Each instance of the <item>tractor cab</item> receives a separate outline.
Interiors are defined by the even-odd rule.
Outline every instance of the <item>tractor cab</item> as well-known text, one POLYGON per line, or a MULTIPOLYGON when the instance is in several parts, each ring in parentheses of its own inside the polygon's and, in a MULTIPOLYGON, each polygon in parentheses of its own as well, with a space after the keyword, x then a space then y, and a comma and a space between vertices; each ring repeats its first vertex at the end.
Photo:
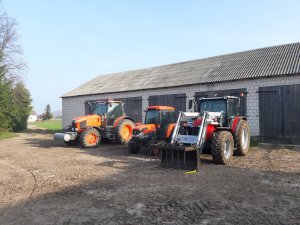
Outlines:
POLYGON ((154 128, 156 131, 159 139, 164 139, 165 134, 167 128, 170 123, 175 123, 175 112, 173 107, 165 106, 150 106, 144 111, 146 112, 145 119, 145 125, 148 124, 154 125, 154 128))
POLYGON ((124 115, 124 106, 123 108, 124 103, 120 101, 115 101, 109 100, 107 101, 99 101, 91 102, 90 104, 90 108, 91 114, 96 114, 102 116, 106 119, 106 126, 112 126, 115 120, 119 117, 124 115))
POLYGON ((170 139, 171 137, 172 128, 174 128, 175 124, 175 108, 168 106, 149 106, 145 111, 145 117, 144 124, 140 123, 135 124, 133 131, 133 136, 129 143, 129 152, 134 153, 138 153, 140 147, 146 147, 150 148, 151 144, 158 141, 170 139))
POLYGON ((199 106, 198 111, 200 114, 200 116, 203 116, 205 112, 221 112, 222 116, 222 121, 220 121, 221 125, 225 127, 229 127, 231 125, 234 118, 239 115, 240 100, 238 97, 232 96, 225 96, 223 97, 205 98, 201 98, 199 101, 199 106))

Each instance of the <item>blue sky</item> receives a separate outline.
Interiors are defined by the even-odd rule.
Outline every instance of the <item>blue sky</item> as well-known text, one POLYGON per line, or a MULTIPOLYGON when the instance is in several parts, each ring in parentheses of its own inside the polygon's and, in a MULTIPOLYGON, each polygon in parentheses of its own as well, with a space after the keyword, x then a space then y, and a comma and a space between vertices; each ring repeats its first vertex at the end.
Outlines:
POLYGON ((18 30, 21 37, 20 40, 29 68, 26 74, 25 82, 32 95, 33 105, 38 113, 42 113, 45 105, 49 103, 53 110, 61 110, 60 96, 98 75, 197 59, 228 53, 300 41, 300 0, 251 0, 247 1, 235 0, 203 1, 155 0, 147 1, 129 0, 125 1, 67 0, 28 0, 24 1, 14 0, 2 0, 2 5, 9 15, 15 17, 19 24, 18 30))

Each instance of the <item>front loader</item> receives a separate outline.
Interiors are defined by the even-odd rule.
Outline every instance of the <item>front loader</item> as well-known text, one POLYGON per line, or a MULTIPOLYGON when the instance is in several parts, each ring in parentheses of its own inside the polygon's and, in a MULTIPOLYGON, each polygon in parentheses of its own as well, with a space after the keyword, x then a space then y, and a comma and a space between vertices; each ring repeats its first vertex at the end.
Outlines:
POLYGON ((175 108, 168 106, 150 106, 144 111, 146 112, 145 116, 145 120, 144 124, 140 123, 135 124, 133 131, 132 139, 128 142, 128 149, 130 153, 135 154, 139 152, 142 147, 149 149, 149 153, 156 156, 158 153, 157 148, 152 148, 152 144, 157 144, 163 142, 170 142, 171 140, 173 130, 175 126, 175 108))
POLYGON ((164 167, 168 167, 191 170, 198 170, 200 163, 200 155, 204 148, 209 149, 214 163, 219 164, 226 164, 231 160, 234 153, 237 155, 244 155, 249 151, 250 137, 250 130, 246 118, 242 116, 239 116, 240 99, 232 96, 224 96, 226 97, 205 98, 201 98, 199 102, 198 112, 180 112, 170 143, 165 145, 160 145, 156 146, 161 150, 161 165, 164 167))
POLYGON ((93 147, 98 146, 101 141, 107 139, 105 140, 114 141, 120 143, 128 143, 132 136, 133 129, 134 123, 133 119, 125 115, 124 111, 123 102, 119 101, 114 101, 110 99, 106 101, 95 101, 90 104, 92 114, 75 118, 73 120, 66 133, 55 133, 53 139, 63 141, 70 146, 79 145, 84 148, 93 147))

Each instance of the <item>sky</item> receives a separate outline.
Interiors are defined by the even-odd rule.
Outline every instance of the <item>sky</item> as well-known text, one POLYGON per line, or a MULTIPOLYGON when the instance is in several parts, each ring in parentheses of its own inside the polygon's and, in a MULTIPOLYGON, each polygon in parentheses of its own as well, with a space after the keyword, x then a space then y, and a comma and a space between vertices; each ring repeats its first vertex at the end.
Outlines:
POLYGON ((61 110, 61 96, 97 76, 112 73, 168 64, 258 48, 296 42, 300 42, 300 0, 210 0, 205 1, 197 0, 153 0, 149 1, 133 0, 84 0, 28 0, 24 1, 16 0, 2 0, 0 4, 11 17, 15 17, 18 23, 19 42, 23 49, 28 66, 24 80, 33 100, 32 104, 37 113, 42 113, 47 104, 51 105, 52 110, 61 110))

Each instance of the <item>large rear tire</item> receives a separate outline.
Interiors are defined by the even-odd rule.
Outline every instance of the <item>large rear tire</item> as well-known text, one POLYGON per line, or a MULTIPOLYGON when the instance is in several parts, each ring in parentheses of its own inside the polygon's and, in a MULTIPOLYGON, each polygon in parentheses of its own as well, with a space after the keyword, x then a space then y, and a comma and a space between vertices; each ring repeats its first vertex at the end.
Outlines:
POLYGON ((234 147, 234 140, 232 134, 228 131, 218 131, 214 133, 212 141, 212 147, 211 152, 213 160, 214 163, 219 164, 227 164, 230 160, 232 158, 234 147))
POLYGON ((81 147, 86 148, 94 148, 98 146, 101 140, 101 136, 98 130, 94 128, 88 128, 81 133, 80 138, 80 143, 81 147))
POLYGON ((243 156, 247 154, 249 150, 250 144, 250 129, 246 120, 241 120, 237 131, 236 140, 236 145, 237 147, 236 154, 240 156, 243 156))
POLYGON ((128 119, 124 119, 118 124, 117 129, 117 133, 118 139, 120 143, 128 143, 132 137, 134 124, 133 121, 132 121, 128 119))

